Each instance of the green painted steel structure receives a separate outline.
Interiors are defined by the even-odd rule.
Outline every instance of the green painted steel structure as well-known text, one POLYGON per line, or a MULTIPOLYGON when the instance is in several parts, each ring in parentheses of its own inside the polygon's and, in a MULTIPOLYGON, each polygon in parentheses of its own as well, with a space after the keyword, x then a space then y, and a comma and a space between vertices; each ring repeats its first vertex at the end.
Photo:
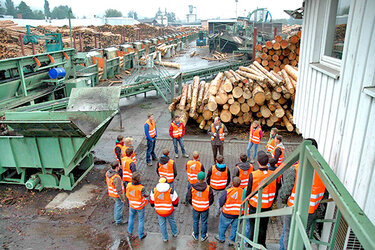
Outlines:
POLYGON ((254 249, 265 249, 262 245, 258 244, 259 226, 261 217, 292 215, 292 219, 289 237, 288 249, 312 249, 312 244, 324 245, 333 250, 339 222, 341 216, 343 217, 361 244, 366 249, 373 249, 375 245, 375 227, 368 218, 332 170, 319 152, 311 143, 311 141, 304 141, 271 176, 261 182, 258 188, 247 197, 244 200, 241 206, 241 211, 247 211, 249 199, 258 193, 258 205, 254 214, 239 216, 238 226, 236 239, 237 249, 244 249, 245 242, 249 243, 254 249), (319 175, 331 197, 337 209, 336 218, 332 219, 314 220, 313 226, 318 223, 334 223, 331 238, 329 242, 324 242, 313 237, 314 226, 309 234, 306 233, 309 206, 314 170, 319 175), (262 190, 280 176, 298 160, 300 165, 297 178, 295 201, 294 207, 287 207, 265 212, 261 212, 262 190), (254 237, 252 241, 245 235, 246 220, 250 218, 255 218, 254 237))
POLYGON ((63 112, 42 111, 34 112, 5 112, 5 118, 0 123, 8 126, 11 130, 7 136, 0 136, 0 183, 25 184, 28 189, 57 188, 67 190, 72 190, 94 165, 93 157, 90 151, 96 144, 113 118, 117 114, 120 91, 120 87, 107 87, 103 88, 77 88, 72 90, 67 111, 63 112))

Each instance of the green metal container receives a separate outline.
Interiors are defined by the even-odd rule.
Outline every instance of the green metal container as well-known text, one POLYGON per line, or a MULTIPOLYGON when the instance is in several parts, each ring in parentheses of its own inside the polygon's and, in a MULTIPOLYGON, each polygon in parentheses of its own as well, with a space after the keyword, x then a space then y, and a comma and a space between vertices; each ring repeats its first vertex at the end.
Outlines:
POLYGON ((0 123, 7 125, 10 131, 7 136, 0 136, 0 183, 25 184, 28 189, 58 188, 71 191, 94 166, 93 156, 90 152, 100 138, 119 109, 118 103, 121 89, 117 87, 106 87, 102 88, 73 88, 66 112, 39 111, 33 112, 5 112, 5 118, 0 123))

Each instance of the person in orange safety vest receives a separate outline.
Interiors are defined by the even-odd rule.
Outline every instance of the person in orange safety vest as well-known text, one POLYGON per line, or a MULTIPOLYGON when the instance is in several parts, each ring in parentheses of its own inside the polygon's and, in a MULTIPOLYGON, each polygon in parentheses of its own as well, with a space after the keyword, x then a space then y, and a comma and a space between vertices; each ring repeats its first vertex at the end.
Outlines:
POLYGON ((160 157, 160 159, 157 165, 156 171, 159 177, 163 176, 167 178, 167 181, 171 188, 174 188, 174 181, 177 175, 177 170, 176 166, 175 161, 169 158, 169 150, 167 149, 163 149, 162 153, 163 153, 162 157, 160 157))
POLYGON ((121 135, 120 134, 117 138, 114 150, 115 155, 116 159, 120 166, 122 165, 121 159, 122 157, 122 150, 124 146, 124 137, 121 135))
POLYGON ((144 233, 144 223, 145 207, 148 203, 147 199, 146 199, 149 195, 145 188, 141 183, 141 173, 138 171, 132 174, 132 182, 127 184, 126 191, 126 196, 129 202, 129 211, 128 232, 129 238, 134 238, 133 234, 134 226, 134 219, 137 213, 138 215, 138 236, 140 240, 144 239, 147 235, 147 233, 144 233))
POLYGON ((126 138, 125 138, 124 142, 124 146, 122 148, 122 152, 121 150, 122 156, 123 157, 127 156, 126 155, 126 152, 127 148, 133 148, 133 152, 131 156, 132 159, 135 165, 137 164, 137 161, 133 145, 133 139, 129 137, 128 137, 126 138))
POLYGON ((220 155, 223 155, 224 151, 224 140, 228 133, 228 131, 225 125, 221 122, 219 117, 215 117, 213 122, 207 131, 210 136, 211 140, 211 144, 213 153, 214 163, 216 160, 218 150, 220 155))
POLYGON ((147 142, 146 161, 148 166, 152 166, 151 160, 151 156, 153 161, 157 161, 159 159, 158 158, 155 153, 155 148, 157 136, 157 130, 154 118, 154 116, 152 113, 148 114, 148 119, 145 123, 144 126, 144 130, 147 142))
POLYGON ((199 153, 198 151, 194 151, 193 154, 193 159, 188 161, 186 164, 186 170, 187 174, 188 184, 187 192, 185 198, 185 205, 188 205, 188 202, 187 197, 192 184, 194 184, 198 182, 197 176, 199 172, 205 172, 204 166, 203 165, 199 160, 199 153))
MULTIPOLYGON (((282 185, 279 191, 279 201, 283 204, 289 206, 293 206, 295 201, 295 195, 297 178, 299 169, 299 163, 298 161, 283 174, 283 178, 282 185)), ((310 232, 310 228, 315 217, 315 213, 321 201, 325 195, 326 191, 325 186, 316 171, 314 171, 314 174, 311 192, 310 199, 307 224, 306 231, 308 233, 310 232)), ((287 249, 288 243, 291 220, 291 214, 283 217, 283 241, 280 241, 280 249, 287 249)), ((313 146, 318 147, 316 140, 311 138, 305 139, 311 141, 313 146)))
POLYGON ((218 230, 219 234, 214 238, 223 244, 225 241, 225 233, 229 226, 231 226, 231 230, 229 240, 229 246, 233 246, 235 243, 236 234, 238 223, 238 217, 240 214, 240 207, 241 207, 244 190, 240 187, 241 183, 241 179, 238 177, 234 177, 232 181, 232 186, 222 193, 219 202, 221 208, 222 206, 222 212, 220 216, 220 221, 218 230))
POLYGON ((248 184, 248 181, 250 173, 254 171, 254 168, 252 163, 247 162, 247 158, 246 154, 242 153, 240 156, 240 158, 241 162, 236 164, 235 167, 233 176, 236 176, 240 178, 241 182, 240 187, 242 188, 246 188, 248 184))
POLYGON ((276 167, 280 166, 282 163, 284 159, 285 152, 285 148, 282 142, 282 137, 281 135, 277 135, 275 139, 275 143, 276 145, 273 151, 272 150, 272 155, 273 157, 276 161, 276 167))
POLYGON ((171 229, 173 237, 177 237, 178 233, 177 226, 174 216, 174 207, 178 207, 179 198, 175 190, 168 185, 166 177, 160 177, 159 182, 156 186, 151 192, 149 200, 150 200, 150 205, 155 208, 155 210, 158 216, 159 225, 162 235, 163 241, 166 242, 168 241, 167 225, 167 221, 169 222, 171 229))
POLYGON ((198 182, 193 184, 189 191, 188 196, 188 202, 192 205, 193 209, 192 208, 193 214, 193 229, 192 236, 195 241, 198 241, 199 237, 199 221, 201 221, 201 231, 200 233, 201 237, 201 241, 205 241, 208 237, 207 232, 207 222, 209 214, 209 207, 214 203, 214 197, 212 189, 205 181, 205 172, 199 172, 197 176, 198 182))
POLYGON ((271 153, 274 149, 276 145, 275 141, 278 131, 278 129, 274 127, 274 128, 271 129, 270 133, 270 137, 267 143, 266 148, 267 153, 271 153))
POLYGON ((123 207, 125 200, 125 194, 124 196, 125 190, 121 178, 118 172, 120 169, 118 162, 113 162, 111 165, 111 169, 108 170, 105 174, 109 197, 113 198, 115 202, 114 211, 114 217, 116 225, 120 225, 124 224, 123 221, 123 207))
POLYGON ((250 152, 252 147, 254 146, 254 149, 253 160, 251 160, 251 162, 255 162, 255 159, 257 155, 258 145, 260 144, 263 134, 259 121, 255 120, 251 126, 250 125, 249 138, 249 142, 247 148, 247 156, 250 160, 250 152))
POLYGON ((183 136, 184 138, 185 132, 185 128, 184 124, 180 121, 180 117, 177 115, 176 115, 170 125, 169 132, 170 135, 173 140, 174 149, 175 153, 175 157, 177 158, 179 157, 178 152, 178 144, 180 144, 181 149, 183 157, 188 158, 189 156, 186 152, 184 145, 183 136))

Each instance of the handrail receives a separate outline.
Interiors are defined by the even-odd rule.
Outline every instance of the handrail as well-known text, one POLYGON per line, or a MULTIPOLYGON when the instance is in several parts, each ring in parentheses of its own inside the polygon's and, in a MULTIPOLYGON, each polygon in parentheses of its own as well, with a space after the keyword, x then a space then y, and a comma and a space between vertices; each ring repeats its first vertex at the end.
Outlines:
POLYGON ((288 249, 303 249, 301 248, 311 249, 311 243, 319 244, 332 247, 334 243, 334 239, 329 243, 324 242, 314 239, 310 239, 306 231, 309 203, 314 173, 314 169, 324 184, 331 197, 328 202, 333 200, 338 210, 337 215, 335 220, 328 219, 316 221, 321 223, 328 222, 336 224, 333 230, 333 235, 336 235, 339 220, 342 215, 361 244, 366 249, 371 249, 375 244, 375 227, 362 210, 332 170, 316 148, 311 143, 311 141, 304 141, 297 148, 276 171, 267 178, 263 180, 255 190, 243 200, 240 210, 240 214, 248 209, 249 199, 259 192, 256 214, 245 215, 239 216, 236 241, 239 249, 243 249, 245 241, 254 247, 264 249, 258 245, 258 231, 260 219, 262 217, 279 216, 292 214, 292 218, 290 230, 288 249), (274 181, 292 166, 298 160, 300 165, 298 173, 295 197, 295 205, 292 207, 287 207, 265 212, 261 212, 262 189, 274 181), (247 238, 244 234, 245 228, 245 220, 249 218, 255 218, 254 236, 252 241, 247 238), (242 228, 240 225, 243 220, 242 228))

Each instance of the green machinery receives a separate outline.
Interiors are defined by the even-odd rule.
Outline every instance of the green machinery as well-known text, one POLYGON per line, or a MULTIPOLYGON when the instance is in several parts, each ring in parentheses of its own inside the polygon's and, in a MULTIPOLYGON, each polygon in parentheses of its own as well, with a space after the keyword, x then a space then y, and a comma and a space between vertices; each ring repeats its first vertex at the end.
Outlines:
POLYGON ((239 216, 236 243, 236 248, 242 250, 246 241, 254 249, 267 249, 258 243, 260 218, 265 217, 292 215, 289 235, 289 239, 287 249, 315 249, 312 245, 314 244, 326 247, 325 249, 336 249, 335 242, 338 230, 343 218, 347 227, 351 229, 364 249, 374 249, 375 243, 375 227, 344 186, 335 174, 319 152, 309 141, 304 141, 271 176, 261 182, 257 188, 242 202, 241 211, 247 211, 248 207, 248 201, 258 193, 258 204, 255 214, 245 215, 239 216), (292 166, 297 161, 299 161, 299 168, 296 185, 295 202, 293 207, 286 207, 264 212, 261 212, 262 190, 268 185, 274 181, 292 166), (314 172, 318 174, 325 186, 331 198, 321 202, 327 203, 330 202, 334 207, 336 211, 332 219, 322 219, 314 218, 310 232, 306 232, 311 190, 314 176, 314 172), (332 230, 328 242, 322 241, 314 232, 314 226, 319 223, 329 223, 332 230), (255 219, 253 239, 251 241, 245 234, 246 222, 250 218, 255 219))
POLYGON ((5 112, 5 120, 1 120, 0 124, 8 126, 8 130, 5 135, 0 136, 0 183, 23 184, 29 189, 57 188, 71 191, 90 170, 94 166, 93 157, 90 152, 96 144, 113 118, 118 113, 119 105, 120 87, 96 88, 76 88, 72 90, 68 106, 65 112, 43 111, 5 112))
POLYGON ((45 40, 45 47, 46 45, 45 51, 48 52, 53 52, 63 50, 63 46, 62 37, 60 33, 56 33, 50 32, 41 28, 28 25, 26 25, 26 35, 24 35, 23 42, 26 45, 30 43, 35 44, 39 44, 38 40, 41 39, 45 40), (38 35, 32 34, 31 29, 32 28, 33 28, 46 33, 43 35, 38 35))

